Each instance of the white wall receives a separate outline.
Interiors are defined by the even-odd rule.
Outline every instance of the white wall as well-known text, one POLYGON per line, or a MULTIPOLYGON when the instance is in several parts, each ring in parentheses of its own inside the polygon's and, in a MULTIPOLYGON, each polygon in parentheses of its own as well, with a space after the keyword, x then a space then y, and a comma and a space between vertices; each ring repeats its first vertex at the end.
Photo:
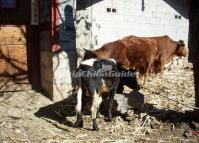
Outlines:
POLYGON ((162 0, 143 0, 145 8, 142 12, 142 0, 103 0, 103 1, 96 3, 92 6, 92 44, 94 48, 100 48, 103 44, 129 35, 146 36, 155 36, 168 35, 174 40, 178 40, 182 39, 187 43, 188 39, 188 35, 189 21, 187 18, 183 17, 183 15, 181 19, 175 19, 175 15, 180 15, 179 11, 183 11, 183 13, 188 13, 188 7, 185 0, 181 0, 181 4, 177 5, 178 10, 174 9, 171 5, 162 0), (108 13, 105 8, 116 8, 118 12, 114 13, 108 13))
MULTIPOLYGON (((71 75, 71 73, 75 71, 76 69, 77 60, 76 47, 76 41, 75 18, 75 12, 76 0, 59 0, 59 2, 57 5, 59 9, 60 13, 59 17, 59 24, 55 26, 57 26, 59 30, 59 44, 61 48, 60 52, 53 53, 49 51, 50 45, 50 32, 48 31, 41 32, 40 35, 41 43, 40 41, 41 53, 41 81, 43 89, 48 93, 49 97, 53 99, 54 101, 58 101, 62 100, 68 96, 68 91, 70 91, 73 87, 72 85, 74 81, 71 75)), ((42 20, 47 17, 45 15, 45 12, 40 19, 42 20)), ((43 2, 43 5, 45 5, 45 2, 43 2)))
MULTIPOLYGON (((84 53, 78 50, 84 48, 88 49, 95 48, 100 48, 104 44, 129 35, 146 36, 151 36, 168 35, 175 40, 183 39, 187 44, 188 38, 188 33, 189 21, 182 16, 182 19, 175 19, 175 15, 180 15, 179 10, 185 13, 188 11, 186 5, 182 6, 185 0, 179 0, 182 4, 176 6, 179 8, 172 8, 172 5, 168 5, 165 1, 169 1, 169 0, 94 0, 86 0, 82 1, 70 0, 60 0, 58 6, 61 14, 59 19, 60 22, 59 27, 59 39, 60 45, 63 51, 59 53, 51 53, 44 50, 41 52, 43 59, 41 59, 42 73, 42 85, 55 101, 61 100, 67 97, 67 91, 71 90, 73 81, 71 74, 76 68, 77 57, 76 50, 80 54, 84 53), (107 13, 106 8, 116 8, 117 12, 115 13, 107 13), (141 11, 143 7, 142 3, 144 1, 145 11, 141 11), (70 6, 73 10, 72 14, 70 11, 70 6), (63 22, 60 18, 63 17, 63 22), (75 11, 76 7, 78 11, 75 11)), ((46 36, 40 35, 44 38, 49 34, 43 34, 46 36)), ((48 47, 43 44, 43 48, 48 47)), ((176 0, 170 0, 173 1, 178 1, 176 0)))

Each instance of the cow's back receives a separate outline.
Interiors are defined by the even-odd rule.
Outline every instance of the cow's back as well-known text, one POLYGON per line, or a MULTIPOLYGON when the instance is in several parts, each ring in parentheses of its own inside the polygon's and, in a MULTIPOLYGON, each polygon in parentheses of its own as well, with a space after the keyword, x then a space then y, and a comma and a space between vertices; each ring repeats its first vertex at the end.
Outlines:
POLYGON ((152 39, 142 38, 131 38, 127 40, 125 40, 126 46, 127 44, 126 49, 127 47, 126 52, 127 57, 131 62, 131 67, 135 67, 139 72, 142 75, 144 75, 146 72, 148 66, 152 67, 153 63, 158 56, 158 53, 156 40, 152 39))

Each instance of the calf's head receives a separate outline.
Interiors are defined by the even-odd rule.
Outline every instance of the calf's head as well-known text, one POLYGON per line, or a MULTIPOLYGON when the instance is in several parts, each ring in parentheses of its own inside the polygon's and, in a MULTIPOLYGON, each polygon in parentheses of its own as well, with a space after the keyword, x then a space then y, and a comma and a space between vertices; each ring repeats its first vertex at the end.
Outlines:
POLYGON ((93 58, 97 58, 97 56, 94 52, 90 50, 84 49, 85 53, 83 59, 84 60, 90 59, 93 58))
POLYGON ((176 51, 176 55, 180 57, 183 57, 181 56, 186 57, 188 54, 188 52, 186 48, 183 40, 178 40, 180 41, 176 42, 176 47, 177 45, 176 51))

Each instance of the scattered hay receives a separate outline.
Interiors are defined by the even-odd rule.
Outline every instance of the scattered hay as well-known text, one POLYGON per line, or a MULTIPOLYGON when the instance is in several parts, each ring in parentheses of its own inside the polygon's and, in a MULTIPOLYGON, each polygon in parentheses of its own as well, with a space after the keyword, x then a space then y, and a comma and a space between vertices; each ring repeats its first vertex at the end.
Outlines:
MULTIPOLYGON (((131 110, 129 105, 124 108, 120 108, 123 114, 115 115, 112 122, 105 122, 103 114, 97 120, 100 130, 99 132, 91 131, 92 129, 90 114, 88 115, 85 111, 84 122, 84 128, 77 129, 72 126, 76 118, 75 115, 75 109, 76 101, 74 97, 69 98, 57 103, 53 103, 43 96, 33 92, 25 91, 21 91, 17 93, 10 94, 9 92, 0 97, 0 103, 0 133, 1 141, 10 142, 36 142, 40 143, 47 142, 54 142, 56 143, 61 142, 65 143, 69 142, 73 143, 74 142, 97 142, 101 143, 108 142, 182 142, 198 142, 197 132, 192 131, 199 131, 199 124, 189 119, 190 119, 190 111, 194 111, 194 94, 193 73, 190 69, 184 70, 172 71, 165 71, 162 80, 159 76, 155 75, 148 77, 147 81, 143 89, 139 90, 144 96, 144 101, 145 103, 142 109, 136 106, 138 109, 131 110), (13 113, 18 113, 19 111, 20 118, 12 118, 17 116, 13 113), (22 131, 23 132, 16 132, 16 128, 22 131)), ((133 91, 125 87, 125 93, 130 93, 133 91)), ((142 103, 142 98, 139 98, 141 102, 142 103)))

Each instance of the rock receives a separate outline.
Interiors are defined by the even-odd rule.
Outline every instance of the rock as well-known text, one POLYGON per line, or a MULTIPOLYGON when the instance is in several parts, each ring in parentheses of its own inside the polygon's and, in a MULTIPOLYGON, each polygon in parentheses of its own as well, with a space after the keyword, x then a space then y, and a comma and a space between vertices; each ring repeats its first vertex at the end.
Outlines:
POLYGON ((193 122, 189 122, 189 126, 193 129, 195 130, 199 130, 199 123, 192 121, 193 122))
POLYGON ((0 124, 0 127, 5 127, 5 125, 6 123, 2 121, 0 124))
POLYGON ((190 131, 185 130, 183 133, 183 137, 185 138, 189 138, 193 135, 190 133, 190 131))
POLYGON ((124 114, 128 112, 128 110, 135 108, 140 109, 142 109, 144 104, 144 95, 137 91, 134 91, 128 94, 116 94, 114 98, 114 102, 115 100, 116 104, 114 104, 114 109, 115 109, 122 114, 124 114))
POLYGON ((134 117, 127 116, 126 118, 125 116, 125 120, 130 122, 134 120, 134 117))
MULTIPOLYGON (((144 95, 137 91, 134 91, 128 94, 115 94, 114 99, 113 106, 113 110, 111 111, 115 114, 123 114, 123 115, 127 114, 129 110, 136 108, 140 110, 142 110, 144 105, 144 95)), ((103 100, 102 104, 101 105, 102 112, 104 112, 108 110, 108 105, 107 100, 103 100)))
POLYGON ((161 126, 160 125, 158 122, 158 120, 157 122, 154 118, 152 121, 151 119, 150 125, 151 129, 157 129, 161 126))
POLYGON ((18 129, 16 129, 15 132, 17 133, 21 133, 22 131, 18 129))
POLYGON ((23 118, 22 117, 20 112, 18 111, 9 111, 7 115, 9 117, 16 120, 19 119, 23 118))

